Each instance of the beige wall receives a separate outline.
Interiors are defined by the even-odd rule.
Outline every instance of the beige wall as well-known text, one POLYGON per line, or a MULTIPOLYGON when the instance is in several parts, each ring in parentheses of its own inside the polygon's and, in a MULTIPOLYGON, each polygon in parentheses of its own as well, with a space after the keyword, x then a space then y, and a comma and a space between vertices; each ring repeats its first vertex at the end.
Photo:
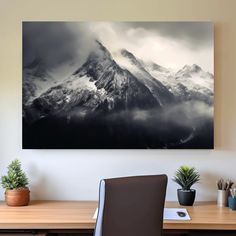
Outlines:
MULTIPOLYGON (((166 173, 171 177, 178 166, 185 163, 196 166, 200 171, 202 178, 201 184, 197 185, 198 193, 198 200, 215 199, 215 180, 220 177, 229 177, 236 181, 236 63, 236 0, 121 0, 117 1, 107 0, 0 0, 0 125, 0 175, 5 168, 9 161, 16 157, 21 159, 30 177, 32 194, 33 198, 56 199, 96 199, 99 179, 105 177, 140 174, 166 173), (216 147, 215 151, 193 150, 113 150, 47 150, 21 150, 21 79, 22 35, 21 24, 23 20, 45 21, 50 20, 70 21, 91 20, 101 20, 176 21, 213 21, 215 25, 215 139, 216 147)), ((168 189, 167 199, 176 199, 176 186, 170 179, 168 189)), ((3 190, 0 189, 0 198, 3 198, 3 190)))

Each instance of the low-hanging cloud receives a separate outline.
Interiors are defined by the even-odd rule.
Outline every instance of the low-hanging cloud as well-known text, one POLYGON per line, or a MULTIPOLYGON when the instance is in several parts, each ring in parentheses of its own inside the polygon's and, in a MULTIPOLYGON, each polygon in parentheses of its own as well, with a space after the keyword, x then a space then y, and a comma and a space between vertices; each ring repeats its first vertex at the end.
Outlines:
POLYGON ((86 23, 64 22, 23 22, 23 56, 24 66, 32 62, 35 58, 39 58, 43 59, 46 64, 50 67, 57 65, 66 61, 72 61, 75 59, 77 60, 76 64, 81 64, 87 57, 89 53, 94 46, 94 37, 90 31, 86 30, 86 23))
POLYGON ((131 122, 135 122, 143 125, 144 126, 152 126, 158 124, 173 124, 180 127, 193 128, 197 128, 202 125, 202 121, 211 121, 213 118, 213 106, 207 104, 201 101, 191 100, 193 101, 187 101, 172 105, 166 106, 165 109, 150 109, 146 110, 136 109, 129 111, 124 111, 109 115, 107 118, 109 120, 117 119, 117 117, 120 117, 120 120, 127 120, 131 122))

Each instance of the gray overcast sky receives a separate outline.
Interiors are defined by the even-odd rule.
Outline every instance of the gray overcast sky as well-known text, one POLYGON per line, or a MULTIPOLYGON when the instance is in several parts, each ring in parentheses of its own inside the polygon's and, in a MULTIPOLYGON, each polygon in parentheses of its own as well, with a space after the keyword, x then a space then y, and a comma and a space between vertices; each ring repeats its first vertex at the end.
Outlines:
POLYGON ((39 54, 40 56, 45 57, 52 61, 56 58, 63 61, 65 58, 77 56, 84 60, 93 46, 93 41, 95 38, 100 40, 111 52, 115 52, 121 48, 125 48, 131 52, 140 59, 148 61, 153 61, 163 66, 177 70, 187 64, 198 64, 205 70, 213 73, 213 24, 208 22, 70 22, 66 23, 60 22, 34 22, 30 23, 24 23, 23 27, 24 43, 24 62, 26 63, 39 54))
POLYGON ((137 28, 142 28, 153 31, 160 35, 170 38, 172 38, 175 40, 185 40, 188 45, 189 46, 195 48, 201 46, 210 46, 212 43, 213 24, 208 22, 151 22, 145 23, 147 22, 133 22, 129 24, 131 25, 129 26, 137 28))

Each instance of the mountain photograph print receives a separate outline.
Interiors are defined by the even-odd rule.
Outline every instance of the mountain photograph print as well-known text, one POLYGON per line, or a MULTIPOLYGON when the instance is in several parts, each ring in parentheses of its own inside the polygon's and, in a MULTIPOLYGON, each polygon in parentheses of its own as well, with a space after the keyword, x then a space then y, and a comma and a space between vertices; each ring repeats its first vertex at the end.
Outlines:
POLYGON ((23 115, 23 149, 214 149, 214 59, 213 24, 208 22, 23 22, 23 115))

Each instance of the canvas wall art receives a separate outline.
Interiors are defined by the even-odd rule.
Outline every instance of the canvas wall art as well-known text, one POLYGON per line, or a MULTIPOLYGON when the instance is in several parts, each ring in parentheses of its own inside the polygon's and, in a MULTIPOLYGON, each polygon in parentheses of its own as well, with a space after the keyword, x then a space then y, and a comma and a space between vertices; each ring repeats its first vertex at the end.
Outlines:
POLYGON ((23 148, 28 149, 212 149, 214 145, 214 105, 213 24, 208 22, 23 22, 23 148))

